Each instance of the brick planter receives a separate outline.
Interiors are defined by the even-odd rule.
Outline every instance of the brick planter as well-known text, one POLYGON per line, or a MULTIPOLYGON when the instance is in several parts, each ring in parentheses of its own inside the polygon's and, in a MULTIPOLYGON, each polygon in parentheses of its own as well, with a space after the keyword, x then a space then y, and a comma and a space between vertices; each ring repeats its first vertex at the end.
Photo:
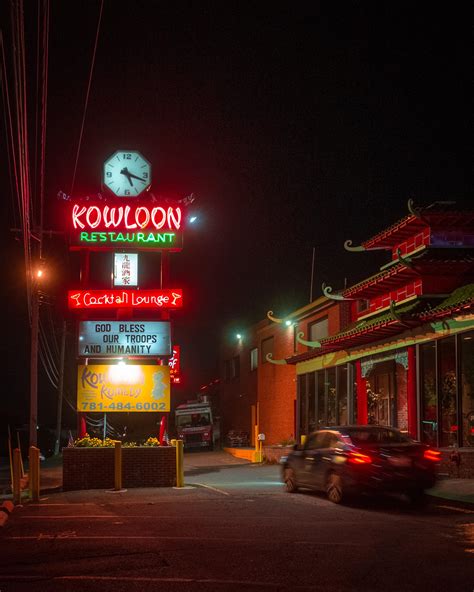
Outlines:
POLYGON ((278 464, 282 456, 286 456, 293 450, 293 446, 264 446, 263 450, 265 462, 272 464, 278 464))
MULTIPOLYGON (((173 487, 176 483, 176 449, 172 447, 148 447, 122 448, 122 484, 124 488, 153 487, 173 487)), ((114 487, 114 448, 75 448, 71 447, 62 449, 63 459, 63 491, 90 489, 110 489, 114 487)))

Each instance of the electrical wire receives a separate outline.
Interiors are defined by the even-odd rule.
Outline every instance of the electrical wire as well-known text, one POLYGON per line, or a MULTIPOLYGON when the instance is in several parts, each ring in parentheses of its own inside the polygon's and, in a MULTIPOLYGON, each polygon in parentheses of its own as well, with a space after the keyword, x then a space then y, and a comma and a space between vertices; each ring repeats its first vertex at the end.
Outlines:
POLYGON ((44 206, 45 171, 46 149, 47 110, 48 80, 49 31, 49 11, 50 5, 49 0, 44 0, 43 9, 43 50, 42 73, 42 90, 41 105, 42 109, 41 126, 40 173, 39 196, 40 201, 39 208, 39 257, 42 258, 43 246, 43 228, 44 206))
POLYGON ((104 2, 105 1, 101 0, 100 10, 99 15, 95 41, 88 83, 81 126, 77 150, 73 173, 70 191, 68 195, 72 196, 73 194, 78 163, 82 140, 84 127, 88 104, 91 85, 95 61, 98 42, 104 2))

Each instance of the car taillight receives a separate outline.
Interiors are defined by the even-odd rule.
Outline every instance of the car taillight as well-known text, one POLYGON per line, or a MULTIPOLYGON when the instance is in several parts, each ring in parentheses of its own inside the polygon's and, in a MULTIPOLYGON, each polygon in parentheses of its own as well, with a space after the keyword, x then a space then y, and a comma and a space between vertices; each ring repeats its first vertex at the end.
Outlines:
POLYGON ((349 463, 359 465, 364 464, 368 464, 372 463, 372 458, 366 454, 354 452, 349 452, 348 455, 348 461, 349 463))
POLYGON ((424 455, 423 455, 425 460, 431 460, 429 461, 439 462, 441 459, 441 452, 432 449, 428 449, 424 451, 424 455))

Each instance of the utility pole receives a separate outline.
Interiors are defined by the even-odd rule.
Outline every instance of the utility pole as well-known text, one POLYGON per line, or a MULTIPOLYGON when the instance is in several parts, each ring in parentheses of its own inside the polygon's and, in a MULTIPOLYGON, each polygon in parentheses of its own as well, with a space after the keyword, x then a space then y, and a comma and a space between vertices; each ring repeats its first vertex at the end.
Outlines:
POLYGON ((63 322, 61 342, 60 359, 58 386, 57 416, 56 435, 55 447, 54 454, 59 456, 60 448, 62 417, 62 405, 63 395, 65 352, 67 325, 65 319, 63 322))
POLYGON ((29 430, 29 446, 37 446, 37 426, 38 404, 37 398, 38 376, 38 340, 39 318, 39 290, 36 278, 33 278, 32 287, 32 306, 31 329, 31 341, 30 374, 30 407, 29 430))

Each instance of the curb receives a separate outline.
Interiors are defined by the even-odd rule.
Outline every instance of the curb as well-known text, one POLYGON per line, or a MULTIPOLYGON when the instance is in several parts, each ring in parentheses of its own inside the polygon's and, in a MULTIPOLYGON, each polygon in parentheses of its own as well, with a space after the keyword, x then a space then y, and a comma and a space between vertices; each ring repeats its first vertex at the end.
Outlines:
POLYGON ((448 503, 453 506, 469 510, 474 511, 474 503, 472 502, 461 500, 455 498, 443 497, 426 493, 426 495, 432 503, 433 502, 444 503, 448 503))

